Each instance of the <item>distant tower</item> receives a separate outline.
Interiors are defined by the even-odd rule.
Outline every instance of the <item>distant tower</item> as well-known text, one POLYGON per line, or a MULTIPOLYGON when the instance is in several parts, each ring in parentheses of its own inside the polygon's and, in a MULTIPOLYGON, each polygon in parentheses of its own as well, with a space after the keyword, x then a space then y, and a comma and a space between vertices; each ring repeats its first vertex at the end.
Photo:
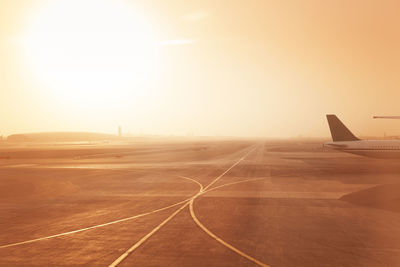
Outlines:
POLYGON ((122 137, 122 128, 120 125, 118 128, 118 136, 121 137, 122 137))

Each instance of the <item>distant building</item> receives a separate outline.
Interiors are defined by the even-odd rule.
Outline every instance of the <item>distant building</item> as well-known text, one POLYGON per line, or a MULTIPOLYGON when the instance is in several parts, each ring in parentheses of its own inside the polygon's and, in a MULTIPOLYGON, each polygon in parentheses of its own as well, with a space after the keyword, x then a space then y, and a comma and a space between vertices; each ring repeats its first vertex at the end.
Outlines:
POLYGON ((120 125, 118 128, 118 136, 121 137, 122 137, 122 128, 120 125))

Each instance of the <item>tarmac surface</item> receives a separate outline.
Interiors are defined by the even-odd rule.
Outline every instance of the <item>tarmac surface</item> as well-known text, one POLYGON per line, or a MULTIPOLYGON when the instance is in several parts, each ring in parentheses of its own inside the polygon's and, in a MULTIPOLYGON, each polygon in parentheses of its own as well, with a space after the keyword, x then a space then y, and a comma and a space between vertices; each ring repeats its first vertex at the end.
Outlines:
POLYGON ((320 142, 240 140, 207 140, 165 141, 160 140, 127 143, 83 144, 0 145, 0 266, 63 266, 79 265, 102 266, 400 266, 400 196, 398 192, 400 181, 400 165, 398 160, 371 159, 323 149, 320 142))

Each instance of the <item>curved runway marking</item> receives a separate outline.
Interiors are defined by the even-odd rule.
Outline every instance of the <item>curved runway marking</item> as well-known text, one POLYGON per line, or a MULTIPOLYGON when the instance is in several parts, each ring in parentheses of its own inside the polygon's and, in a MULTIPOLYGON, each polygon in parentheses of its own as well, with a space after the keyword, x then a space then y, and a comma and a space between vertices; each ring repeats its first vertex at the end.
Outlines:
POLYGON ((192 218, 199 227, 206 233, 220 243, 233 251, 241 256, 246 258, 251 261, 261 266, 265 267, 269 267, 269 266, 262 262, 252 257, 236 248, 223 240, 217 236, 202 224, 197 218, 194 212, 193 205, 194 199, 190 201, 190 213, 192 218))
MULTIPOLYGON (((192 197, 171 205, 161 208, 148 212, 121 219, 105 223, 92 226, 71 231, 53 235, 43 237, 29 240, 20 242, 18 242, 0 246, 0 249, 26 244, 33 243, 39 241, 55 238, 57 237, 69 235, 85 231, 110 225, 123 222, 141 217, 148 215, 165 210, 166 210, 184 203, 189 201, 194 197, 198 195, 198 192, 196 195, 192 197)), ((193 181, 199 184, 198 182, 193 179, 186 177, 182 177, 178 176, 181 178, 193 181)), ((200 183, 200 190, 202 190, 202 186, 200 183)))
MULTIPOLYGON (((190 213, 192 218, 199 227, 206 233, 220 243, 233 251, 241 256, 246 258, 251 261, 261 266, 265 267, 269 267, 270 266, 252 257, 236 248, 217 236, 202 224, 198 219, 195 214, 194 210, 193 205, 195 198, 193 198, 190 202, 190 207, 189 205, 190 213)), ((201 195, 214 190, 218 189, 222 187, 228 186, 241 183, 256 181, 265 179, 267 178, 254 178, 256 179, 251 179, 240 181, 229 183, 204 191, 201 195)))
MULTIPOLYGON (((194 182, 199 185, 200 189, 200 190, 198 194, 201 192, 203 192, 204 189, 202 184, 196 180, 188 177, 182 176, 177 176, 184 179, 187 179, 194 182)), ((197 194, 194 196, 193 196, 194 198, 197 194)))
MULTIPOLYGON (((190 202, 187 202, 187 203, 183 205, 177 210, 162 222, 150 232, 131 247, 126 251, 112 263, 108 266, 111 267, 115 267, 119 264, 131 254, 136 249, 159 230, 163 226, 173 218, 189 204, 190 202)), ((193 181, 197 183, 200 187, 200 189, 198 193, 190 199, 191 202, 199 196, 201 195, 203 191, 210 187, 210 186, 216 182, 228 172, 237 165, 251 152, 256 148, 254 148, 249 151, 242 157, 232 165, 229 168, 216 178, 208 185, 207 185, 204 189, 202 184, 195 180, 187 177, 179 176, 182 178, 188 179, 193 181)))
MULTIPOLYGON (((14 243, 0 246, 0 249, 10 247, 26 244, 53 238, 72 234, 81 232, 114 224, 130 220, 148 215, 171 208, 179 205, 185 203, 184 205, 183 205, 149 233, 140 240, 133 246, 112 263, 110 266, 116 266, 138 247, 143 243, 187 206, 192 203, 196 198, 204 193, 226 186, 238 183, 244 182, 246 181, 241 181, 227 184, 223 185, 207 190, 211 186, 238 164, 250 153, 254 150, 254 148, 249 151, 241 158, 220 175, 216 178, 208 185, 204 189, 203 185, 194 179, 182 176, 178 176, 178 177, 189 180, 198 184, 200 188, 198 193, 192 197, 179 202, 159 209, 125 218, 113 221, 106 223, 71 231, 58 234, 35 239, 14 243)), ((256 180, 255 178, 250 180, 256 180)), ((267 266, 266 264, 261 266, 267 266)), ((227 242, 226 244, 230 246, 227 242)), ((258 180, 262 178, 258 178, 258 180)))

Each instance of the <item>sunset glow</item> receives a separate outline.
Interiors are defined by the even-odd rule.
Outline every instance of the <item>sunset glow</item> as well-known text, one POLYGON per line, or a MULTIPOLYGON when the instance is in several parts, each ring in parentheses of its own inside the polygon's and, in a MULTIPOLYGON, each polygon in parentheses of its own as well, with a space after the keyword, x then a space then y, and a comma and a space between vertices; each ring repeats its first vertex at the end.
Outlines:
POLYGON ((1 74, 0 111, 10 116, 0 116, 1 133, 5 135, 17 132, 60 130, 114 132, 119 124, 134 133, 169 135, 211 135, 279 137, 302 136, 329 137, 324 115, 334 113, 353 126, 356 133, 363 136, 400 135, 400 123, 392 120, 372 120, 372 115, 399 115, 397 100, 400 96, 399 83, 400 36, 399 1, 336 1, 332 2, 308 0, 258 1, 243 3, 227 1, 209 2, 184 1, 66 0, 8 1, 0 2, 0 70, 1 74), (26 117, 26 110, 36 123, 26 117))
POLYGON ((159 68, 158 45, 150 24, 139 13, 135 13, 132 7, 120 1, 100 0, 66 1, 51 1, 39 7, 32 15, 22 39, 25 57, 30 70, 45 86, 46 90, 63 104, 67 104, 73 102, 94 107, 98 109, 105 105, 117 106, 125 103, 127 99, 131 101, 149 91, 158 74, 159 68))

